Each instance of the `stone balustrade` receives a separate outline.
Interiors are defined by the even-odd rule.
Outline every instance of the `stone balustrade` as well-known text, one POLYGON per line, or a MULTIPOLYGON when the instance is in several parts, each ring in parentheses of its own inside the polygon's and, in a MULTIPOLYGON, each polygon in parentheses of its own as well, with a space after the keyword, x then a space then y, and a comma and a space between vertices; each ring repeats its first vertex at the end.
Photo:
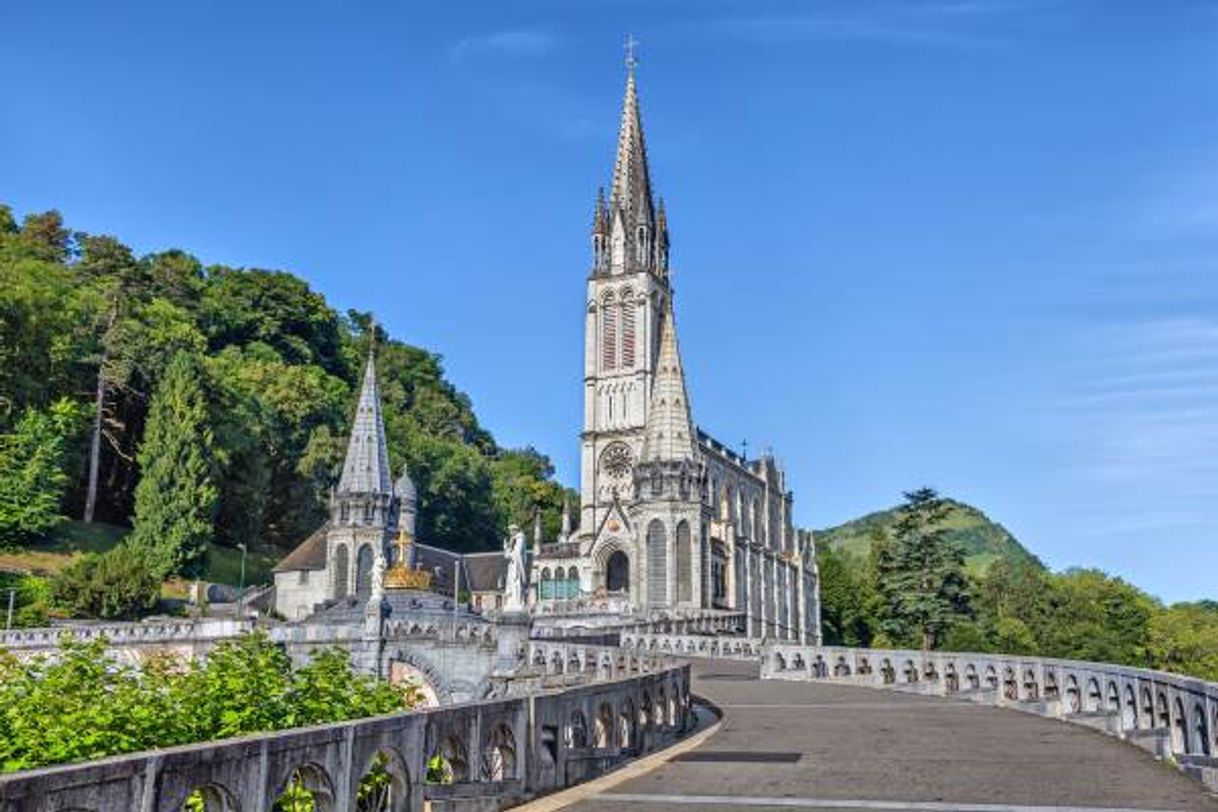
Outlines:
POLYGON ((105 637, 112 645, 159 645, 184 644, 228 638, 253 629, 254 621, 229 619, 175 620, 147 622, 124 622, 80 624, 13 630, 0 633, 0 648, 15 652, 38 649, 57 649, 61 636, 66 636, 84 641, 105 637))
POLYGON ((725 659, 756 660, 763 654, 763 640, 742 637, 687 634, 675 634, 648 632, 623 632, 620 638, 622 651, 681 657, 695 657, 725 659))
MULTIPOLYGON (((263 624, 247 619, 182 619, 161 621, 66 624, 58 626, 11 630, 0 634, 0 648, 19 656, 55 652, 64 636, 81 642, 104 638, 111 652, 135 658, 134 651, 151 648, 173 649, 185 654, 203 654, 218 642, 262 627, 277 642, 290 646, 339 645, 365 636, 365 631, 359 626, 290 623, 286 624, 263 624)), ((462 616, 460 620, 436 619, 426 620, 390 620, 385 623, 384 638, 388 642, 422 639, 478 645, 494 648, 497 641, 497 626, 482 619, 462 616)))
MULTIPOLYGON (((632 675, 529 696, 459 705, 173 748, 0 776, 0 812, 45 812, 68 809, 86 812, 178 812, 191 792, 200 790, 207 812, 265 812, 294 778, 313 792, 318 811, 353 812, 359 782, 379 755, 390 778, 390 810, 419 810, 428 801, 432 810, 498 810, 594 777, 631 758, 666 747, 684 735, 691 723, 688 665, 672 665, 647 673, 642 670, 656 658, 633 657, 610 665, 620 673, 633 668, 632 675), (443 758, 447 782, 427 783, 427 761, 439 753, 443 758)), ((593 658, 600 669, 605 653, 584 647, 544 644, 529 653, 580 655, 583 664, 593 658)))
POLYGON ((1157 671, 1118 665, 1015 655, 803 646, 778 642, 766 642, 761 655, 762 678, 794 680, 831 680, 965 698, 978 702, 1014 708, 1086 725, 1121 738, 1163 757, 1172 759, 1183 769, 1218 791, 1218 683, 1157 671))
POLYGON ((547 675, 578 675, 597 680, 611 680, 635 674, 654 673, 674 666, 675 660, 665 652, 633 651, 622 647, 565 642, 560 639, 538 639, 529 641, 527 653, 528 664, 533 668, 547 675))

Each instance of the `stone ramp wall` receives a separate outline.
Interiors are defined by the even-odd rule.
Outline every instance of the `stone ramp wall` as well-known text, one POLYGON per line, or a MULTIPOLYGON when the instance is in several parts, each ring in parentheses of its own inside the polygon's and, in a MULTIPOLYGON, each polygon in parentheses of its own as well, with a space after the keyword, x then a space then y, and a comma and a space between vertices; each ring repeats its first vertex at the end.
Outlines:
POLYGON ((1218 684, 1167 672, 1109 664, 1015 655, 803 646, 781 643, 765 643, 761 655, 761 676, 770 679, 839 681, 963 699, 1020 710, 1084 725, 1121 738, 1175 764, 1218 792, 1218 684))
POLYGON ((0 776, 0 812, 50 812, 60 810, 84 812, 178 812, 191 791, 202 789, 209 812, 259 812, 270 809, 295 772, 315 794, 319 811, 354 812, 358 783, 379 752, 387 757, 393 795, 392 810, 419 810, 427 799, 435 810, 500 809, 599 775, 633 758, 668 746, 685 734, 691 724, 688 665, 669 664, 654 671, 523 697, 468 704, 167 749, 0 776), (438 751, 448 755, 453 783, 438 785, 425 784, 428 759, 438 751))

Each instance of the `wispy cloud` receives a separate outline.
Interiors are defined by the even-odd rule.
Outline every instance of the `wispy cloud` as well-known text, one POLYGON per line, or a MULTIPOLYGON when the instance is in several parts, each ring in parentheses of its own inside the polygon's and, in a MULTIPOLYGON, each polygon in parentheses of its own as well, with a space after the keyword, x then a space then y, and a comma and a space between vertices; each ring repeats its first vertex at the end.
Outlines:
MULTIPOLYGON (((1149 488, 1181 497, 1218 498, 1218 319, 1196 315, 1174 315, 1090 328, 1083 342, 1089 364, 1076 380, 1074 389, 1064 404, 1064 415, 1075 426, 1080 442, 1081 456, 1074 462, 1090 479, 1115 487, 1149 488)), ((1177 511, 1182 521, 1190 514, 1177 511)))
POLYGON ((1000 45, 1003 40, 996 30, 988 27, 995 19, 1048 6, 1045 0, 951 0, 934 3, 854 3, 837 7, 819 7, 813 10, 782 13, 758 13, 712 18, 701 25, 724 33, 773 39, 810 39, 860 41, 967 49, 984 49, 1000 45))
POLYGON ((490 56, 510 58, 538 58, 553 52, 558 40, 552 35, 544 32, 523 30, 511 30, 471 36, 460 39, 449 50, 450 60, 455 61, 482 56, 490 56))

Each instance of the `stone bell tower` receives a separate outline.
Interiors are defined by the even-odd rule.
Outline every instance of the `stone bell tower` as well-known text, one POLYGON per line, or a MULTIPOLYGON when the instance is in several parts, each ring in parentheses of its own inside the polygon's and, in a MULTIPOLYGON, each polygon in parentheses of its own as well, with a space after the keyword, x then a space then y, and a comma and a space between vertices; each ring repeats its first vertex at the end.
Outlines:
POLYGON ((581 492, 580 539, 590 543, 599 534, 615 503, 628 503, 634 496, 633 467, 640 458, 657 359, 661 316, 671 297, 668 272, 669 239, 663 202, 657 206, 652 192, 635 76, 633 42, 629 43, 626 83, 610 195, 597 194, 592 227, 592 269, 587 281, 585 312, 584 410, 581 453, 581 492))

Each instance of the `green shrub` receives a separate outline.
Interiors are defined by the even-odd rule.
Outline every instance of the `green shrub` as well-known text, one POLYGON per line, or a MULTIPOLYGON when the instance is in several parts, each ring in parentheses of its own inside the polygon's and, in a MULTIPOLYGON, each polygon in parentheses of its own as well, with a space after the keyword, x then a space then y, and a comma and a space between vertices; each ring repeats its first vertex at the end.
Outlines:
POLYGON ((159 597, 160 581, 151 570, 143 556, 126 544, 121 544, 105 554, 87 554, 64 569, 54 582, 54 597, 56 604, 75 617, 110 619, 135 619, 154 608, 159 597))

